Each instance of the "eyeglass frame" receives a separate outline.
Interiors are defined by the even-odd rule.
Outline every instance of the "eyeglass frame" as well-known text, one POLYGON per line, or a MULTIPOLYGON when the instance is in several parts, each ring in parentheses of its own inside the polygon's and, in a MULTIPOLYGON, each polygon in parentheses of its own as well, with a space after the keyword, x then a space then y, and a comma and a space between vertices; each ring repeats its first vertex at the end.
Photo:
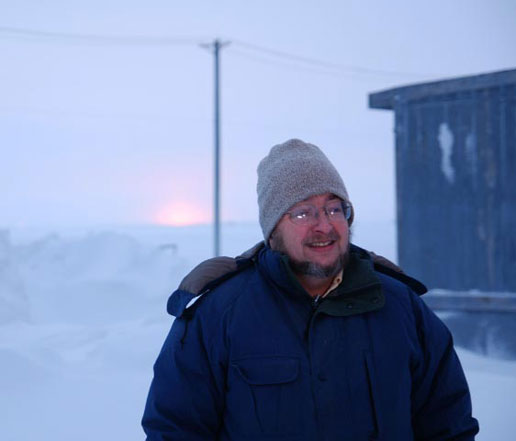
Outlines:
POLYGON ((329 223, 345 221, 349 222, 352 214, 352 205, 348 202, 344 200, 338 200, 342 208, 342 213, 343 215, 342 219, 333 217, 328 212, 329 208, 328 205, 331 201, 324 206, 320 208, 315 207, 314 205, 310 204, 301 205, 299 208, 308 207, 313 209, 313 214, 306 219, 306 221, 302 219, 294 218, 292 209, 284 213, 289 216, 291 222, 297 225, 308 226, 312 226, 316 225, 319 221, 319 214, 321 209, 325 215, 329 223))

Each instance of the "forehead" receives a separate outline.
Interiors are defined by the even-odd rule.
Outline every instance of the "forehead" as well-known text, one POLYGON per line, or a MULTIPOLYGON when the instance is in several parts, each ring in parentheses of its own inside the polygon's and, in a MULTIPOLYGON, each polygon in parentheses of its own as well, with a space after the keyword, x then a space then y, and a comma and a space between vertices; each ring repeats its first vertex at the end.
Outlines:
POLYGON ((294 207, 307 204, 314 205, 324 204, 325 203, 329 201, 339 199, 337 196, 332 193, 326 193, 322 194, 309 197, 298 203, 292 206, 294 207))

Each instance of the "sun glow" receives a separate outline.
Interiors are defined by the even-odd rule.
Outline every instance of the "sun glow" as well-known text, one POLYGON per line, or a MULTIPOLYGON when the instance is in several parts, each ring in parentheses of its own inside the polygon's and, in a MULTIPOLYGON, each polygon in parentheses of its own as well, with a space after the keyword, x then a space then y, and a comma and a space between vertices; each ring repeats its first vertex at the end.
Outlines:
POLYGON ((173 202, 159 209, 153 219, 158 225, 183 226, 207 222, 209 213, 205 213, 197 206, 192 203, 180 202, 173 202))

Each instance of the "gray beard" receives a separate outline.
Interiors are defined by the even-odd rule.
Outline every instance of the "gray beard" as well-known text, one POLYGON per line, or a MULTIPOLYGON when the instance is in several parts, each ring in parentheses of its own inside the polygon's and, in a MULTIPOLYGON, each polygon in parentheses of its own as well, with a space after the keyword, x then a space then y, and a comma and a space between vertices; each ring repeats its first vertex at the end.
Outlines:
POLYGON ((275 245, 274 250, 278 251, 285 255, 289 258, 289 265, 294 273, 301 276, 309 276, 322 279, 332 278, 336 276, 339 272, 345 268, 349 260, 350 250, 350 242, 348 242, 348 246, 345 252, 338 257, 333 264, 324 266, 310 261, 300 261, 292 258, 286 251, 282 237, 278 234, 275 238, 275 245))
POLYGON ((301 261, 295 260, 289 257, 289 263, 291 268, 296 275, 309 276, 321 279, 334 278, 346 265, 349 259, 349 248, 344 254, 340 255, 338 259, 331 265, 324 266, 319 264, 307 261, 301 261))

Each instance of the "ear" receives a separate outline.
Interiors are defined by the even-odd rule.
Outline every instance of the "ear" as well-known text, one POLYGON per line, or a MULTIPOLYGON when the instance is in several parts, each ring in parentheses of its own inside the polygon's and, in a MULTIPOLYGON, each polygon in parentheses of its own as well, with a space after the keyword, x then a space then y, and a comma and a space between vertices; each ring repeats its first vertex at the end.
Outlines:
POLYGON ((271 233, 267 242, 268 246, 272 249, 274 249, 275 243, 276 227, 271 233))
POLYGON ((349 219, 348 220, 348 225, 350 228, 352 224, 354 219, 354 209, 353 205, 350 201, 346 201, 351 205, 351 214, 349 219))

